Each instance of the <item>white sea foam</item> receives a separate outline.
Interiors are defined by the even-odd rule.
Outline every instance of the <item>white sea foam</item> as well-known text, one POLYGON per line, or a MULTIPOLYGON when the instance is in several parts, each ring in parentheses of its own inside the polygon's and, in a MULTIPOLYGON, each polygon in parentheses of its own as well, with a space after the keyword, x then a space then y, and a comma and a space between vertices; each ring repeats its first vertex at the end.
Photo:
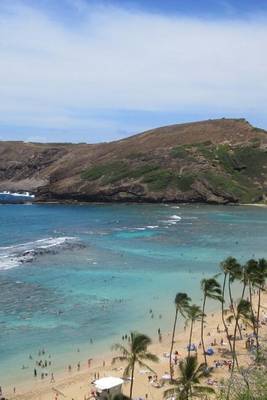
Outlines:
POLYGON ((181 220, 181 217, 177 215, 172 215, 170 218, 170 219, 175 220, 181 220))
POLYGON ((150 229, 155 229, 159 227, 158 225, 149 225, 145 228, 150 229))
POLYGON ((22 264, 31 262, 39 256, 46 254, 52 253, 54 254, 63 249, 73 248, 74 245, 80 247, 84 245, 75 237, 48 237, 50 238, 41 239, 31 242, 24 243, 16 245, 4 247, 0 247, 0 270, 5 270, 16 267, 22 264))
POLYGON ((168 225, 176 225, 182 218, 180 216, 176 215, 171 215, 169 218, 169 219, 161 221, 163 224, 168 225))
POLYGON ((177 223, 177 221, 173 220, 166 220, 162 221, 164 224, 169 225, 176 225, 177 223))

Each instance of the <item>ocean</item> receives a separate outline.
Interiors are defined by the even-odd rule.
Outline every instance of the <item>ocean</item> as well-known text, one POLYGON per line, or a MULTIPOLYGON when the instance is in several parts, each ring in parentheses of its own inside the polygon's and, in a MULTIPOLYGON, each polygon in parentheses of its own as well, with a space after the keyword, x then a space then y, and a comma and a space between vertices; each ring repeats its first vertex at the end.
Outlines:
POLYGON ((71 363, 84 362, 89 358, 109 350, 110 346, 131 330, 139 330, 155 337, 159 328, 164 332, 170 329, 174 310, 173 300, 177 291, 187 292, 196 303, 200 301, 200 280, 204 277, 211 276, 219 271, 218 264, 225 258, 231 255, 244 262, 251 257, 267 257, 267 208, 245 206, 171 205, 139 205, 129 204, 85 205, 71 205, 44 204, 40 205, 0 205, 0 385, 8 385, 32 378, 34 365, 29 355, 35 358, 39 350, 44 349, 53 361, 50 370, 57 371, 71 363))

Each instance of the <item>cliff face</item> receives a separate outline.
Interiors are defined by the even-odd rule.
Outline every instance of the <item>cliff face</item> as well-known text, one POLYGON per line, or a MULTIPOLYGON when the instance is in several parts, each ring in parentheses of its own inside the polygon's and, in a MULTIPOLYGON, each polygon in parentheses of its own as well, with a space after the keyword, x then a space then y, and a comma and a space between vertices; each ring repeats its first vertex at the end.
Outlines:
POLYGON ((42 144, 18 142, 0 142, 0 190, 26 190, 36 194, 38 199, 44 201, 60 200, 65 201, 123 201, 158 202, 162 201, 179 202, 206 202, 211 203, 250 202, 263 200, 267 194, 267 132, 253 127, 244 119, 220 119, 186 124, 174 125, 156 129, 115 142, 96 144, 42 144))

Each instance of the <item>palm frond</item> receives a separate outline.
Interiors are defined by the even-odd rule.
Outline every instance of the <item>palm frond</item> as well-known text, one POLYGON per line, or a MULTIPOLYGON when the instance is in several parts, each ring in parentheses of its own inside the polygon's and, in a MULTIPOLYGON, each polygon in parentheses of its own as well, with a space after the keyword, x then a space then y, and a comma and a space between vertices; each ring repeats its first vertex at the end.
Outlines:
POLYGON ((178 393, 179 395, 180 390, 178 386, 174 388, 172 388, 166 389, 163 393, 163 397, 166 398, 171 397, 175 397, 177 398, 178 393))
POLYGON ((215 390, 212 388, 208 386, 198 385, 196 385, 195 387, 194 385, 193 396, 195 396, 199 394, 209 393, 210 394, 215 393, 215 390))
POLYGON ((118 361, 123 362, 128 361, 128 358, 124 356, 115 356, 117 357, 113 357, 112 360, 112 365, 116 363, 118 361))
POLYGON ((148 365, 140 360, 137 360, 138 365, 143 368, 146 368, 153 373, 155 373, 155 371, 148 365))
POLYGON ((232 314, 226 318, 226 322, 229 324, 231 324, 235 318, 236 317, 232 314))
POLYGON ((156 362, 160 361, 159 360, 159 359, 156 355, 149 352, 143 352, 138 355, 138 358, 142 360, 146 360, 156 362))
POLYGON ((132 370, 132 366, 133 365, 129 364, 125 367, 123 374, 123 378, 127 378, 129 377, 132 370))
POLYGON ((111 348, 111 350, 115 351, 119 351, 125 356, 129 355, 130 353, 128 349, 124 346, 121 344, 114 344, 111 348))

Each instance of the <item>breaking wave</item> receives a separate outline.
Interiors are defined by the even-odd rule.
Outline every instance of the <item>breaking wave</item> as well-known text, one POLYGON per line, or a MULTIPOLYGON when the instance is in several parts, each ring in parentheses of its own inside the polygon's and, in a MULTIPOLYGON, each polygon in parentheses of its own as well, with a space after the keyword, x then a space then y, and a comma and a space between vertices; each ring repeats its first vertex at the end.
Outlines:
POLYGON ((38 257, 45 254, 56 254, 60 251, 80 247, 84 247, 84 245, 78 238, 74 237, 48 237, 50 238, 41 239, 34 241, 16 245, 5 247, 0 247, 0 270, 5 270, 16 267, 22 264, 26 263, 30 263, 38 257))

